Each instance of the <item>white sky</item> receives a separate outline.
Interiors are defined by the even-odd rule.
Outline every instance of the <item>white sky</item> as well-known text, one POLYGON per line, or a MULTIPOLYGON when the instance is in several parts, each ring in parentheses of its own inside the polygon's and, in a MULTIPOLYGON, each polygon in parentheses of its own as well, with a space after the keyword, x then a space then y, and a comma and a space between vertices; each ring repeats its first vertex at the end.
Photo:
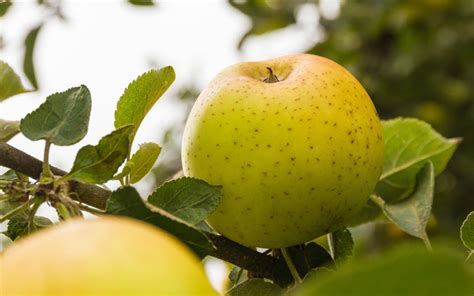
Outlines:
MULTIPOLYGON (((53 147, 51 164, 67 169, 71 166, 76 152, 82 145, 95 143, 113 129, 113 112, 117 101, 127 84, 150 67, 150 61, 155 61, 162 65, 173 65, 177 74, 176 82, 151 111, 142 125, 134 145, 147 141, 158 141, 166 127, 182 119, 182 111, 169 101, 170 95, 186 82, 194 81, 201 88, 224 67, 242 60, 268 59, 285 54, 303 51, 314 42, 314 23, 317 19, 317 11, 307 7, 303 10, 301 24, 261 38, 250 38, 241 54, 235 49, 240 36, 250 27, 250 21, 223 1, 165 1, 152 8, 133 7, 124 1, 64 1, 64 13, 67 17, 66 23, 56 19, 49 21, 39 34, 35 55, 36 71, 41 89, 37 92, 16 96, 0 104, 0 119, 18 120, 42 103, 49 94, 82 84, 87 85, 91 91, 93 102, 89 133, 80 143, 70 147, 53 147)), ((34 1, 21 1, 14 4, 5 18, 0 21, 0 28, 3 32, 6 48, 0 52, 0 58, 10 64, 22 76, 23 40, 28 30, 39 23, 44 11, 37 8, 34 1)), ((20 135, 10 142, 37 157, 41 157, 43 142, 32 143, 20 135)))
MULTIPOLYGON (((180 85, 192 81, 200 88, 204 87, 218 72, 227 66, 240 61, 268 59, 286 54, 301 52, 311 46, 321 35, 316 25, 319 20, 317 9, 311 5, 302 6, 298 14, 298 24, 262 37, 250 37, 241 54, 235 49, 239 39, 250 26, 250 21, 223 1, 158 1, 158 6, 142 8, 129 5, 125 0, 115 1, 77 1, 63 1, 63 13, 68 18, 66 22, 55 19, 49 21, 39 34, 35 55, 36 71, 41 90, 37 92, 17 96, 0 103, 0 119, 19 120, 43 102, 47 95, 81 84, 87 85, 92 94, 92 112, 88 135, 78 144, 68 147, 53 147, 51 163, 66 170, 71 167, 77 150, 84 145, 97 143, 100 137, 112 131, 115 105, 127 84, 150 67, 150 61, 155 61, 162 65, 173 65, 177 74, 177 80, 168 92, 152 109, 143 123, 135 140, 135 145, 148 141, 159 141, 167 128, 183 119, 183 110, 170 102, 171 94, 177 91, 180 85)), ((0 20, 0 29, 3 33, 6 48, 0 51, 0 58, 11 65, 23 79, 24 83, 29 85, 22 73, 23 41, 28 31, 40 22, 45 11, 37 8, 36 1, 16 1, 6 16, 0 20)), ((31 142, 20 135, 9 143, 39 158, 43 149, 43 141, 31 142)), ((334 1, 324 1, 328 7, 326 15, 334 14, 334 1)), ((221 272, 212 276, 214 283, 225 274, 221 272)), ((216 271, 223 266, 210 269, 216 271)))

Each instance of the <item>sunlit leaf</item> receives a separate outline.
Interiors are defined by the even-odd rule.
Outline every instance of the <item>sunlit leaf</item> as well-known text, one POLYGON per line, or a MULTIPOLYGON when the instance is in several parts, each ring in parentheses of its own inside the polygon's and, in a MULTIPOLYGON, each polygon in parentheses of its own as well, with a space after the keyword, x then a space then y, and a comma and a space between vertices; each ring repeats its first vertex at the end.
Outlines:
POLYGON ((122 127, 103 137, 96 146, 90 145, 85 146, 80 149, 77 154, 72 168, 73 169, 64 177, 87 183, 100 184, 104 183, 113 178, 114 174, 127 157, 130 135, 133 129, 133 126, 128 125, 122 127))
POLYGON ((140 75, 137 79, 130 83, 119 100, 117 106, 115 113, 115 120, 114 124, 116 128, 129 124, 134 125, 134 129, 132 133, 132 140, 141 123, 148 112, 175 80, 175 73, 172 67, 168 66, 157 70, 152 70, 140 75))
POLYGON ((91 96, 87 87, 83 85, 77 87, 71 88, 63 92, 53 94, 47 97, 46 101, 35 110, 27 115, 21 121, 20 128, 22 133, 29 139, 34 141, 43 139, 60 146, 71 145, 80 141, 87 134, 91 108, 91 96))
POLYGON ((24 87, 19 76, 18 76, 8 64, 0 60, 0 102, 12 96, 23 93, 27 91, 24 87))
POLYGON ((406 197, 412 192, 415 185, 415 177, 419 170, 429 161, 433 162, 435 176, 443 171, 452 155, 460 142, 460 139, 447 139, 440 135, 426 123, 417 119, 409 118, 398 118, 393 120, 383 121, 385 152, 384 166, 382 174, 376 188, 376 192, 388 202, 400 200, 406 197))
POLYGON ((26 37, 24 42, 25 46, 25 51, 23 63, 23 69, 25 74, 29 80, 32 85, 34 89, 38 89, 38 85, 35 71, 34 60, 34 51, 37 39, 38 34, 42 27, 42 23, 40 25, 31 30, 26 37))
POLYGON ((141 144, 137 152, 135 152, 129 162, 131 164, 129 173, 130 177, 130 183, 133 184, 139 181, 149 173, 156 161, 160 153, 161 148, 158 144, 152 143, 145 143, 141 144))
POLYGON ((8 121, 0 119, 0 141, 3 141, 7 142, 20 132, 20 122, 18 121, 8 121))

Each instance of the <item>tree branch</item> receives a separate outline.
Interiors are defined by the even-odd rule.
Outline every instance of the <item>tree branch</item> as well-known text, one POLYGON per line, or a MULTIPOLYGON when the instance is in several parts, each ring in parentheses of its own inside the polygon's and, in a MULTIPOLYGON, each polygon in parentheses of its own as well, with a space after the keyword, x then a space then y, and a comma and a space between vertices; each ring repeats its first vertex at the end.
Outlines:
MULTIPOLYGON (((35 179, 39 179, 42 169, 42 161, 41 161, 10 145, 0 140, 0 166, 3 166, 12 169, 35 179)), ((109 191, 98 186, 94 186, 80 183, 75 181, 70 181, 69 183, 71 192, 76 192, 77 196, 73 195, 72 198, 89 205, 101 209, 105 209, 106 202, 110 194, 109 191)), ((59 176, 65 175, 67 173, 60 169, 51 166, 52 173, 59 176)))
MULTIPOLYGON (((268 278, 272 278, 272 272, 275 265, 276 259, 271 256, 265 255, 249 248, 243 246, 222 236, 217 235, 210 233, 205 233, 216 247, 216 250, 210 255, 241 267, 252 272, 257 276, 268 278)), ((14 170, 35 179, 39 179, 42 169, 42 162, 20 150, 19 150, 0 140, 0 165, 14 170)), ((74 181, 70 181, 70 191, 77 193, 70 196, 83 203, 102 210, 105 209, 107 199, 109 198, 111 192, 105 189, 95 185, 89 185, 74 181)), ((54 175, 65 175, 66 171, 50 166, 54 175)))

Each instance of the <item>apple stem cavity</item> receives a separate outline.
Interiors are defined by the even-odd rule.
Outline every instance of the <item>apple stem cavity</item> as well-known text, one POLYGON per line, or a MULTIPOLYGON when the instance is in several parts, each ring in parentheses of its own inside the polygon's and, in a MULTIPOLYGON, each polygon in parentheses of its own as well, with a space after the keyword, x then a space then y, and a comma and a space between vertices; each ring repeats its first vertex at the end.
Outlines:
POLYGON ((266 67, 269 72, 269 76, 265 79, 263 81, 267 83, 274 83, 279 82, 279 81, 278 77, 274 74, 272 69, 270 67, 266 67))

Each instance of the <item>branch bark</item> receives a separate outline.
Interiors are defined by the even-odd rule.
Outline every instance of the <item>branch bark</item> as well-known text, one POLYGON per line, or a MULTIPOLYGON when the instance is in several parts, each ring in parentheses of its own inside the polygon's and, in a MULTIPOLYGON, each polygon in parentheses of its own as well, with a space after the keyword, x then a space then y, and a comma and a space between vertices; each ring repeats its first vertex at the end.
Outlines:
MULTIPOLYGON (((39 179, 42 169, 42 162, 34 157, 27 154, 0 140, 0 166, 3 166, 12 169, 35 179, 39 179)), ((72 195, 72 197, 84 203, 99 209, 105 209, 106 202, 110 194, 109 191, 98 186, 94 186, 80 183, 72 180, 69 184, 71 191, 76 193, 78 196, 72 195)), ((51 166, 53 174, 60 176, 64 175, 67 173, 60 169, 51 166)))
MULTIPOLYGON (((222 236, 217 235, 210 233, 205 233, 216 247, 216 250, 210 255, 236 265, 250 271, 259 277, 272 278, 272 272, 274 268, 276 260, 274 257, 262 254, 252 249, 243 246, 222 236)), ((0 140, 0 165, 12 169, 35 179, 39 179, 42 169, 42 162, 22 151, 0 140)), ((70 196, 87 205, 103 210, 105 209, 106 203, 111 193, 110 191, 98 186, 85 184, 78 182, 70 181, 70 187, 71 191, 77 193, 70 196)), ((66 175, 65 171, 51 166, 52 172, 56 175, 66 175)))

